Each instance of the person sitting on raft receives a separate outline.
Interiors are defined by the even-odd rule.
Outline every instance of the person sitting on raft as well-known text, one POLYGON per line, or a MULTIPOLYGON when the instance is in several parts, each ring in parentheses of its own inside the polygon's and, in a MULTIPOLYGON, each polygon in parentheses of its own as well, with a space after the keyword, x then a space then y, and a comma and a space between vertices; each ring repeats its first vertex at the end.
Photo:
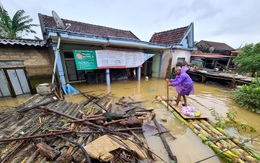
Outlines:
POLYGON ((177 67, 176 70, 176 77, 175 79, 171 79, 170 82, 169 86, 177 87, 176 88, 176 90, 178 94, 177 100, 175 105, 178 106, 182 95, 184 102, 184 104, 182 105, 187 106, 187 101, 186 96, 190 95, 190 94, 194 93, 194 89, 193 82, 189 75, 185 72, 189 69, 185 66, 181 67, 177 67))

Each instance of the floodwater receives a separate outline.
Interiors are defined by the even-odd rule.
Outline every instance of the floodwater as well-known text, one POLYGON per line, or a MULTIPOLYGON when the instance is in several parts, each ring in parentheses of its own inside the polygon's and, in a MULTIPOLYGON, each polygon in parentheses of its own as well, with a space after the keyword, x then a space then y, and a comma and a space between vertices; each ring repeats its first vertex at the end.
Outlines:
MULTIPOLYGON (((166 96, 166 81, 154 78, 147 81, 144 78, 141 82, 125 80, 127 81, 112 82, 110 87, 108 87, 104 84, 94 85, 89 85, 84 83, 72 85, 77 89, 83 92, 87 92, 92 91, 96 94, 111 92, 115 97, 119 98, 123 96, 127 97, 129 96, 136 100, 147 101, 141 105, 149 109, 154 109, 158 121, 164 125, 169 132, 176 137, 175 141, 168 137, 167 139, 173 152, 177 156, 179 163, 192 163, 213 155, 215 154, 210 148, 203 144, 199 138, 188 128, 184 125, 168 111, 167 111, 165 106, 154 100, 156 95, 161 95, 166 96), (165 118, 167 122, 160 121, 165 118)), ((213 122, 215 118, 211 116, 209 109, 214 108, 219 114, 224 116, 229 109, 235 109, 237 112, 237 120, 240 122, 244 122, 253 127, 258 131, 255 133, 239 133, 236 131, 231 129, 227 130, 233 135, 237 137, 242 141, 258 134, 260 134, 260 115, 241 108, 232 101, 231 96, 231 91, 223 87, 195 83, 195 94, 188 97, 188 104, 200 110, 203 114, 208 116, 213 122)), ((167 162, 169 162, 167 154, 158 136, 149 136, 147 139, 151 149, 163 159, 167 162)), ((0 107, 4 108, 7 106, 15 106, 31 96, 22 96, 14 99, 8 98, 0 99, 0 107)), ((254 141, 246 144, 246 145, 254 150, 258 153, 260 153, 260 137, 254 141)), ((74 95, 72 96, 68 96, 67 99, 74 102, 80 102, 85 98, 80 95, 74 95)), ((222 162, 218 157, 214 157, 203 162, 208 163, 215 163, 222 162)), ((170 96, 174 99, 176 95, 175 88, 170 87, 170 96)), ((157 162, 163 162, 159 158, 157 162)))

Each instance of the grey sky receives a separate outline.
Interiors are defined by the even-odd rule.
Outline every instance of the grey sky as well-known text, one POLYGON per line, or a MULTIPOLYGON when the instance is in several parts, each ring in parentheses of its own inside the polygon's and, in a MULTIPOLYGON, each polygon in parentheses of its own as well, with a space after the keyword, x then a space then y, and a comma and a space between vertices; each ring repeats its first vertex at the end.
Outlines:
MULTIPOLYGON (((153 33, 189 25, 193 21, 195 25, 195 41, 206 40, 224 42, 235 48, 239 47, 241 43, 256 43, 260 41, 260 13, 259 8, 260 4, 260 0, 214 0, 155 0, 74 0, 45 0, 41 1, 35 0, 0 0, 5 9, 9 12, 11 16, 19 9, 23 9, 34 19, 34 23, 39 24, 38 13, 41 13, 47 15, 51 15, 51 11, 54 10, 58 13, 60 17, 72 20, 122 29, 130 30, 143 41, 149 41, 149 40, 153 33)), ((37 32, 37 36, 41 37, 40 26, 35 29, 37 32)))

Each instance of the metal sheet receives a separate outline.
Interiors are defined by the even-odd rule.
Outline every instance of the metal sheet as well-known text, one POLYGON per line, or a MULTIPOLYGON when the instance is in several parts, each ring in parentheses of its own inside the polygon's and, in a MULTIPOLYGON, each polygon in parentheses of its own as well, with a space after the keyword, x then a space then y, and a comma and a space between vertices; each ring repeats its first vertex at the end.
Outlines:
POLYGON ((3 70, 4 69, 0 69, 0 97, 7 96, 11 96, 8 86, 8 83, 6 79, 5 74, 3 70))
POLYGON ((15 69, 9 69, 8 68, 7 73, 9 77, 15 93, 16 95, 20 95, 23 94, 23 93, 18 77, 16 73, 15 69))
POLYGON ((18 76, 20 83, 21 86, 24 94, 29 93, 30 93, 30 89, 28 83, 24 70, 25 69, 16 69, 16 73, 18 76))

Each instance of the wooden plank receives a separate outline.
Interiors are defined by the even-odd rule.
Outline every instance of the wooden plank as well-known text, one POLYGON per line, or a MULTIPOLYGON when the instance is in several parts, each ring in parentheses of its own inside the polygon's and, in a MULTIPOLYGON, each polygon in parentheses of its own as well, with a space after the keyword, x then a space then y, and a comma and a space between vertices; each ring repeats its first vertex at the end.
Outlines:
POLYGON ((208 117, 202 115, 199 117, 190 117, 185 115, 181 113, 181 107, 180 109, 177 105, 176 107, 172 102, 169 102, 169 105, 178 113, 185 119, 187 120, 188 119, 203 119, 208 120, 208 117))
POLYGON ((48 158, 52 161, 53 161, 58 157, 60 156, 61 152, 57 150, 54 149, 45 143, 43 142, 39 142, 41 143, 37 143, 36 145, 40 152, 42 156, 44 156, 48 158))

